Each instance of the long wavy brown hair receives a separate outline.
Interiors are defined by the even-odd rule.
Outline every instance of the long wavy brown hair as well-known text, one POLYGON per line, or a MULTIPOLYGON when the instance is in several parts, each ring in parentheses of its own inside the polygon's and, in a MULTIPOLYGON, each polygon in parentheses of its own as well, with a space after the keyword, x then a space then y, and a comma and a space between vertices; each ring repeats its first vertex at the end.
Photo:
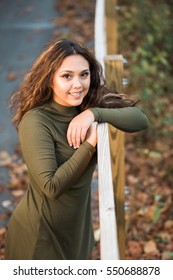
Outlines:
POLYGON ((79 54, 81 55, 88 61, 90 69, 91 77, 90 87, 88 92, 79 108, 81 112, 82 111, 88 108, 93 107, 107 107, 116 108, 134 106, 136 103, 136 101, 128 99, 122 94, 120 94, 107 88, 105 84, 105 80, 103 74, 102 67, 95 57, 93 53, 86 47, 77 42, 67 39, 63 39, 56 42, 51 43, 36 60, 31 69, 25 77, 23 81, 20 85, 18 90, 14 92, 10 100, 10 105, 11 111, 15 114, 12 120, 13 124, 17 127, 25 113, 29 110, 40 105, 42 105, 48 102, 52 99, 53 94, 52 85, 53 76, 55 72, 60 66, 65 58, 70 55, 79 54))

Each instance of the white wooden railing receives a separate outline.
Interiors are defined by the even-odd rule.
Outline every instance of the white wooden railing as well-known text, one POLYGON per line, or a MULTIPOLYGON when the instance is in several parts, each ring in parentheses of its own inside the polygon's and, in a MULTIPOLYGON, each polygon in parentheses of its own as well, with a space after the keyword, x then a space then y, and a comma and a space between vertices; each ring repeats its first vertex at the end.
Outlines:
MULTIPOLYGON (((106 260, 113 260, 124 259, 125 244, 124 237, 124 133, 116 129, 105 123, 98 125, 98 181, 99 203, 100 231, 100 251, 101 259, 106 260)), ((117 49, 116 45, 117 36, 115 18, 115 8, 116 0, 96 0, 95 19, 95 53, 96 57, 101 64, 104 70, 107 83, 111 83, 117 90, 121 90, 122 81, 123 61, 122 55, 116 55, 117 49)))

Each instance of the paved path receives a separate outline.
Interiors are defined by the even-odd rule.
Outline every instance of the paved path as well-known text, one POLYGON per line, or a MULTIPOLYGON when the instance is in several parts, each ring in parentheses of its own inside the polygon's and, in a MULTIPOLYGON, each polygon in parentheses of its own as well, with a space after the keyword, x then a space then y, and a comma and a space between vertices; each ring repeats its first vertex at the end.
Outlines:
MULTIPOLYGON (((35 58, 37 57, 44 47, 53 37, 55 28, 52 22, 54 18, 58 16, 58 12, 53 8, 57 0, 0 0, 0 152, 5 151, 9 152, 11 156, 15 152, 15 148, 18 142, 17 132, 11 123, 11 115, 8 108, 8 100, 13 90, 18 86, 24 75, 30 67, 35 58)), ((6 211, 1 204, 4 201, 12 200, 12 197, 5 187, 3 189, 1 184, 6 184, 8 181, 8 170, 4 167, 0 166, 0 214, 6 211)), ((7 219, 8 218, 0 220, 0 226, 6 225, 7 219)))
POLYGON ((11 93, 17 86, 23 77, 22 73, 28 69, 36 57, 41 51, 46 43, 52 38, 54 27, 52 23, 52 20, 57 14, 53 7, 55 2, 54 0, 27 0, 23 1, 17 0, 5 0, 0 2, 0 72, 1 70, 0 81, 1 86, 0 95, 0 150, 4 149, 6 150, 13 151, 14 145, 16 144, 17 140, 15 129, 12 130, 11 119, 7 105, 7 101, 11 93), (11 73, 16 73, 16 78, 12 81, 11 73), (8 77, 9 74, 9 81, 8 77))
MULTIPOLYGON (((0 0, 0 86, 1 84, 0 93, 0 151, 6 150, 10 153, 13 153, 18 140, 16 130, 11 124, 11 115, 8 108, 8 100, 12 92, 19 84, 23 77, 23 75, 30 67, 33 61, 42 50, 46 44, 53 38, 54 26, 52 22, 54 18, 58 16, 58 12, 53 8, 57 0, 24 0, 26 1, 18 0, 0 0)), ((7 178, 6 170, 0 167, 0 183, 5 182, 7 178)))

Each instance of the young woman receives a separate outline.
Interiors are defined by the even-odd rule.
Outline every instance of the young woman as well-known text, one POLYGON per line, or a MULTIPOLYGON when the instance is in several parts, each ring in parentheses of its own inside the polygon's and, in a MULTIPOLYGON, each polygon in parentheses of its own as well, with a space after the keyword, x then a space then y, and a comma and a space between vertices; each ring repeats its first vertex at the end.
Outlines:
POLYGON ((11 108, 16 110, 13 121, 17 128, 23 154, 28 170, 30 181, 29 188, 13 213, 10 220, 6 240, 6 248, 5 259, 24 260, 35 259, 80 260, 89 259, 94 243, 91 215, 90 200, 90 187, 93 173, 96 163, 97 123, 106 122, 125 132, 135 132, 147 128, 148 120, 142 111, 133 105, 137 103, 130 100, 119 94, 110 92, 105 85, 101 67, 90 50, 78 43, 64 39, 50 45, 36 60, 31 70, 26 76, 18 91, 14 93, 11 99, 11 108))

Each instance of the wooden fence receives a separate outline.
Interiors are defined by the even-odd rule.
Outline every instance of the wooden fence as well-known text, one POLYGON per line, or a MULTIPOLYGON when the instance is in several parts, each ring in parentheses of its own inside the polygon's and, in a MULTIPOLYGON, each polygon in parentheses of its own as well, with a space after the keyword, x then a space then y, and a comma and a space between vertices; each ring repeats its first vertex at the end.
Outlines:
MULTIPOLYGON (((100 247, 101 259, 125 259, 125 226, 124 203, 124 182, 125 174, 124 151, 124 133, 105 123, 106 124, 99 124, 98 129, 98 171, 99 193, 99 204, 100 226, 100 247)), ((116 0, 96 0, 95 27, 95 53, 97 58, 102 65, 105 73, 106 82, 108 86, 121 92, 122 88, 123 63, 123 59, 122 55, 117 55, 117 47, 118 35, 116 23, 116 12, 115 8, 116 4, 116 0)))

